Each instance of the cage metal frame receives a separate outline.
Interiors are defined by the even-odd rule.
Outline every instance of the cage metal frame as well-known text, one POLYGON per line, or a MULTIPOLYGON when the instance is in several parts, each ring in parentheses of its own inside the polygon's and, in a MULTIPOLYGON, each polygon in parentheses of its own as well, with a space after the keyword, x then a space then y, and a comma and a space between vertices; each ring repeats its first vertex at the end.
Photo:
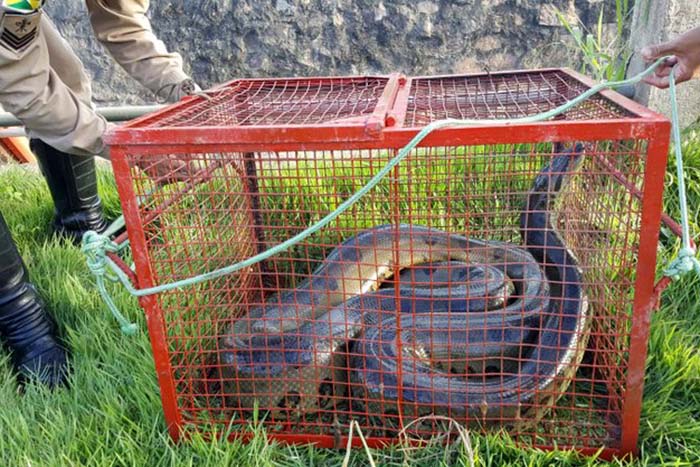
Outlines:
MULTIPOLYGON (((396 73, 377 77, 387 81, 372 114, 354 120, 327 124, 178 127, 148 127, 159 119, 206 100, 207 96, 190 96, 171 106, 130 122, 114 130, 108 137, 118 193, 121 199, 127 230, 114 241, 119 244, 129 239, 136 271, 130 269, 119 256, 109 253, 110 258, 125 272, 136 287, 142 289, 155 286, 141 215, 130 175, 128 154, 152 156, 176 153, 250 152, 308 150, 370 149, 402 148, 421 130, 423 126, 404 126, 412 84, 421 79, 486 76, 482 73, 455 75, 408 77, 396 73)), ((657 246, 661 222, 680 237, 681 227, 661 210, 671 124, 667 118, 613 91, 603 90, 600 95, 629 113, 629 117, 591 120, 559 120, 520 124, 506 124, 440 129, 429 134, 417 147, 451 146, 640 139, 649 140, 643 183, 643 192, 639 192, 620 171, 613 174, 641 203, 641 221, 633 302, 628 367, 621 418, 621 434, 619 448, 603 447, 600 457, 608 459, 637 453, 646 356, 651 314, 658 305, 660 295, 670 282, 670 278, 663 276, 656 281, 657 246)), ((154 295, 139 296, 139 303, 145 312, 167 428, 173 440, 180 440, 185 423, 178 408, 163 314, 154 295)), ((344 434, 335 439, 328 435, 270 433, 270 438, 289 443, 314 443, 321 447, 332 447, 349 441, 344 434)), ((567 68, 544 68, 526 71, 518 69, 488 74, 502 79, 514 75, 560 72, 589 89, 596 84, 591 79, 567 68)), ((368 78, 352 76, 348 77, 290 78, 234 80, 206 91, 211 95, 243 82, 260 82, 280 80, 312 84, 368 78)), ((599 448, 574 448, 585 455, 599 454, 599 448)), ((388 440, 374 437, 368 440, 370 446, 383 446, 388 440)), ((533 445, 546 450, 553 448, 547 445, 533 445)), ((360 441, 355 439, 352 444, 359 446, 360 441)))

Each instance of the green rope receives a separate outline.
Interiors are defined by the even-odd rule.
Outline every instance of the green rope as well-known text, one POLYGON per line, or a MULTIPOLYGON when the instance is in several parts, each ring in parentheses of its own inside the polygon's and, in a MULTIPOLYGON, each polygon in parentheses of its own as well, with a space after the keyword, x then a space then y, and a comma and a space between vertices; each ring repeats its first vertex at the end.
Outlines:
POLYGON ((677 106, 675 83, 675 67, 671 71, 669 77, 669 87, 672 105, 672 131, 675 153, 678 184, 678 190, 682 231, 682 246, 676 258, 669 265, 663 274, 676 280, 682 275, 694 270, 700 276, 700 263, 696 256, 696 252, 691 245, 690 236, 690 230, 688 218, 688 210, 684 178, 684 171, 681 147, 680 129, 677 106))
MULTIPOLYGON (((447 119, 435 121, 425 127, 364 186, 319 221, 287 240, 243 261, 206 273, 185 279, 149 288, 135 289, 126 275, 117 265, 106 256, 107 251, 117 252, 122 249, 109 239, 109 235, 101 234, 91 231, 84 235, 82 249, 87 258, 88 266, 95 276, 98 289, 109 309, 122 326, 124 332, 131 333, 135 332, 135 325, 126 321, 111 299, 104 285, 104 278, 121 282, 131 295, 141 297, 189 286, 226 275, 250 266, 286 250, 322 229, 342 214, 374 187, 422 141, 427 135, 436 130, 449 127, 461 127, 477 125, 511 124, 532 123, 546 120, 563 113, 604 89, 620 87, 637 83, 655 70, 667 57, 658 60, 646 70, 631 78, 615 82, 602 82, 573 99, 554 109, 535 115, 513 119, 447 119), (108 267, 114 276, 106 276, 108 267)), ((687 264, 692 263, 700 273, 700 265, 694 257, 694 251, 690 248, 687 215, 683 219, 684 240, 687 236, 687 247, 682 250, 683 255, 678 262, 678 274, 686 272, 687 264)), ((124 219, 121 215, 109 229, 112 233, 124 225, 124 219)), ((679 182, 679 191, 683 193, 681 199, 682 209, 686 209, 684 187, 679 182)), ((677 117, 674 117, 673 124, 676 131, 678 126, 677 117)), ((672 107, 676 110, 675 93, 673 97, 672 107)), ((680 164, 679 171, 683 171, 680 164)))
MULTIPOLYGON (((84 234, 82 241, 82 251, 86 255, 88 267, 95 277, 97 288, 107 306, 120 324, 122 332, 128 335, 134 335, 138 328, 135 323, 131 323, 122 315, 106 289, 104 280, 106 279, 113 281, 119 280, 124 281, 108 275, 107 267, 109 264, 111 270, 122 272, 107 256, 107 252, 118 253, 126 246, 126 243, 120 246, 110 240, 108 236, 103 234, 98 234, 93 231, 89 231, 84 234)), ((128 278, 124 277, 128 282, 128 278)))

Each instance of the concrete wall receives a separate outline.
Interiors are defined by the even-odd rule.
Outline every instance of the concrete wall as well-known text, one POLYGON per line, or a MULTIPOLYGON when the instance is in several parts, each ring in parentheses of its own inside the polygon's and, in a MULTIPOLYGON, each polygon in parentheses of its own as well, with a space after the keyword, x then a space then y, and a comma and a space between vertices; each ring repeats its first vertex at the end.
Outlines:
MULTIPOLYGON (((635 51, 639 52, 645 45, 667 41, 694 27, 700 26, 700 3, 696 0, 637 0, 630 36, 630 40, 635 51)), ((684 127, 696 121, 700 116, 700 83, 696 80, 677 86, 677 98, 681 123, 684 127)), ((634 99, 670 117, 671 113, 669 95, 668 90, 663 90, 641 83, 636 86, 634 99)), ((647 66, 637 52, 632 58, 628 71, 629 76, 642 72, 647 66)))
MULTIPOLYGON (((613 20, 615 0, 252 0, 159 0, 151 2, 151 18, 158 35, 174 50, 179 51, 186 59, 188 69, 204 87, 242 77, 333 75, 402 72, 413 74, 454 73, 473 71, 570 65, 569 53, 560 41, 567 36, 553 12, 556 6, 573 19, 577 14, 587 25, 595 25, 600 6, 605 5, 609 20, 613 20)), ((86 16, 84 2, 53 0, 46 9, 63 34, 74 47, 94 79, 95 101, 99 104, 136 103, 151 100, 151 96, 136 85, 105 55, 93 38, 86 16)))

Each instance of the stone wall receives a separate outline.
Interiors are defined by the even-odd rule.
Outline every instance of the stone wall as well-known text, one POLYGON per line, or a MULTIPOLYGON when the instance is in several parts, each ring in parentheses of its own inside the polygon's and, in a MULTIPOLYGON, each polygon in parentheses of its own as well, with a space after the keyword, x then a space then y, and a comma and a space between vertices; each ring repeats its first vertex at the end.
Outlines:
MULTIPOLYGON (((150 16, 157 34, 173 50, 180 52, 185 58, 187 68, 204 88, 239 77, 336 75, 402 72, 409 74, 428 74, 570 65, 567 51, 561 40, 567 36, 554 13, 555 6, 574 19, 577 14, 587 25, 595 24, 600 6, 605 5, 609 20, 613 19, 615 0, 236 0, 159 0, 152 2, 150 16)), ((83 3, 52 0, 46 8, 59 29, 73 46, 94 78, 95 101, 101 105, 152 101, 152 97, 127 77, 107 56, 93 38, 83 3)))

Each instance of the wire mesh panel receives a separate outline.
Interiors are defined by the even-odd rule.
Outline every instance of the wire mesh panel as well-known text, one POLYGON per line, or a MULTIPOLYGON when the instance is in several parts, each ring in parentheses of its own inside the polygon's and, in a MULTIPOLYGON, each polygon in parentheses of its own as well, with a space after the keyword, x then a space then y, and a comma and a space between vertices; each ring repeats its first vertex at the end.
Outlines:
MULTIPOLYGON (((489 119, 518 118, 532 115, 551 110, 566 103, 589 89, 585 84, 560 70, 549 71, 500 75, 483 75, 448 77, 430 77, 413 79, 406 117, 406 126, 422 126, 434 120, 448 118, 467 119, 489 119)), ((589 120, 612 119, 633 116, 627 109, 601 96, 597 95, 557 117, 566 120, 589 120)))
POLYGON ((359 116, 372 114, 380 100, 389 80, 389 77, 351 77, 343 79, 306 79, 300 78, 269 80, 238 80, 210 92, 207 98, 193 102, 173 114, 144 123, 144 127, 205 127, 284 125, 306 125, 322 123, 347 121, 359 116))
MULTIPOLYGON (((352 420, 357 422, 372 445, 395 440, 404 428, 426 439, 436 433, 435 416, 447 416, 481 433, 500 429, 523 445, 624 453, 634 449, 639 413, 647 317, 653 297, 656 228, 658 232, 665 145, 668 123, 639 108, 598 95, 589 107, 573 108, 563 118, 515 133, 494 127, 440 130, 420 144, 378 181, 374 176, 398 155, 418 127, 444 117, 499 118, 535 113, 555 106, 586 89, 586 82, 565 71, 479 77, 413 78, 394 93, 373 86, 373 115, 381 108, 401 121, 380 138, 354 144, 335 139, 277 144, 274 131, 258 144, 223 138, 218 144, 177 140, 177 127, 201 124, 191 109, 199 106, 204 114, 233 105, 220 94, 218 102, 188 101, 143 125, 173 130, 175 145, 120 145, 116 134, 113 159, 141 288, 206 273, 262 254, 294 237, 298 240, 232 273, 144 299, 164 406, 173 437, 190 428, 204 432, 231 425, 244 432, 256 414, 271 435, 283 440, 331 446, 343 441, 352 420), (142 170, 144 157, 151 163, 175 155, 193 163, 184 181, 158 189, 142 170), (345 202, 367 184, 377 182, 351 205, 345 202)), ((307 98, 303 91, 271 104, 270 116, 307 98)), ((239 85, 265 101, 274 87, 257 81, 239 85)), ((342 100, 319 104, 326 109, 342 107, 342 100)))

